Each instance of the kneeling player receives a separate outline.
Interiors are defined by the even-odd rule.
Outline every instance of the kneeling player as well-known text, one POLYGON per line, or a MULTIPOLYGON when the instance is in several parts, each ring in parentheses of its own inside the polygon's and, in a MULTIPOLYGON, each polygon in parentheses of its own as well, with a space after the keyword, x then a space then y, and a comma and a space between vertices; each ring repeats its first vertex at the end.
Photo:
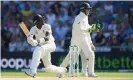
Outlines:
POLYGON ((38 14, 39 15, 34 16, 33 21, 35 25, 36 26, 32 27, 28 35, 27 39, 28 43, 32 45, 32 46, 36 46, 35 50, 34 50, 31 63, 30 70, 26 71, 25 73, 30 76, 33 77, 35 77, 35 75, 37 72, 37 68, 39 64, 40 60, 41 58, 43 62, 43 64, 44 64, 46 68, 45 69, 46 72, 55 72, 57 75, 57 77, 62 77, 66 70, 66 68, 60 67, 55 66, 51 64, 51 55, 50 53, 54 51, 56 47, 55 44, 54 39, 52 35, 52 33, 51 26, 48 24, 44 23, 44 17, 38 14))

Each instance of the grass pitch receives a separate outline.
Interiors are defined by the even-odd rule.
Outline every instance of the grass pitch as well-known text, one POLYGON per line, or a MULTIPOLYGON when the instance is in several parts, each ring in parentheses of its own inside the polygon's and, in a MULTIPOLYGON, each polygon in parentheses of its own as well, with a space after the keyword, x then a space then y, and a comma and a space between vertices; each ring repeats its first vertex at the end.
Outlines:
POLYGON ((65 77, 61 78, 59 78, 55 77, 55 74, 53 73, 39 72, 37 73, 36 78, 32 78, 24 74, 26 73, 23 72, 2 72, 1 75, 1 79, 4 80, 133 80, 133 73, 131 72, 97 72, 95 73, 99 76, 96 78, 86 77, 82 77, 80 73, 79 77, 68 77, 68 75, 66 72, 65 77))

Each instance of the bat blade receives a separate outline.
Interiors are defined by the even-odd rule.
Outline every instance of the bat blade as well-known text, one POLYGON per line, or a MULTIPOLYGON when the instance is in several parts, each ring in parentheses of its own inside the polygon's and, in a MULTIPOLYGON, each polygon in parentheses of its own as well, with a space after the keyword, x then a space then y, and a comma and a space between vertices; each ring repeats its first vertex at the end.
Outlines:
POLYGON ((25 22, 21 22, 20 24, 19 22, 19 25, 22 30, 26 36, 28 35, 29 31, 24 23, 25 22))

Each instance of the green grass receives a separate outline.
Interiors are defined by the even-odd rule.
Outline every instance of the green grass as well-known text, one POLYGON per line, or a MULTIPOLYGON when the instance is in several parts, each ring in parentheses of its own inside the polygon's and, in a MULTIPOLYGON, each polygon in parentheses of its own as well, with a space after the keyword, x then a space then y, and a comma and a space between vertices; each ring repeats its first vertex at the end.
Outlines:
MULTIPOLYGON (((3 72, 2 71, 1 76, 26 76, 24 72, 3 72)), ((56 75, 53 73, 49 73, 43 72, 39 72, 38 71, 37 76, 46 77, 54 77, 56 75)))
MULTIPOLYGON (((99 77, 103 77, 114 78, 129 78, 133 79, 133 72, 96 72, 96 73, 99 77)), ((1 76, 27 76, 23 73, 25 72, 1 72, 1 76)), ((39 72, 38 71, 37 76, 44 77, 55 77, 55 74, 53 73, 39 72)), ((67 74, 68 73, 64 74, 67 75, 67 74)), ((81 74, 80 73, 80 75, 81 75, 81 74)))

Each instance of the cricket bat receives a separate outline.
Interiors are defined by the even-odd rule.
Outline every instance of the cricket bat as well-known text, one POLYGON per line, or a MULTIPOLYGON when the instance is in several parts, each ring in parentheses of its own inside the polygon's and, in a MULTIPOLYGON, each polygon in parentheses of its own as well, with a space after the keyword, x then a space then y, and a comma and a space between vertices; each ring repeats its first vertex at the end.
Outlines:
POLYGON ((29 32, 29 31, 25 24, 23 23, 25 22, 20 22, 19 25, 22 30, 27 37, 29 32))

